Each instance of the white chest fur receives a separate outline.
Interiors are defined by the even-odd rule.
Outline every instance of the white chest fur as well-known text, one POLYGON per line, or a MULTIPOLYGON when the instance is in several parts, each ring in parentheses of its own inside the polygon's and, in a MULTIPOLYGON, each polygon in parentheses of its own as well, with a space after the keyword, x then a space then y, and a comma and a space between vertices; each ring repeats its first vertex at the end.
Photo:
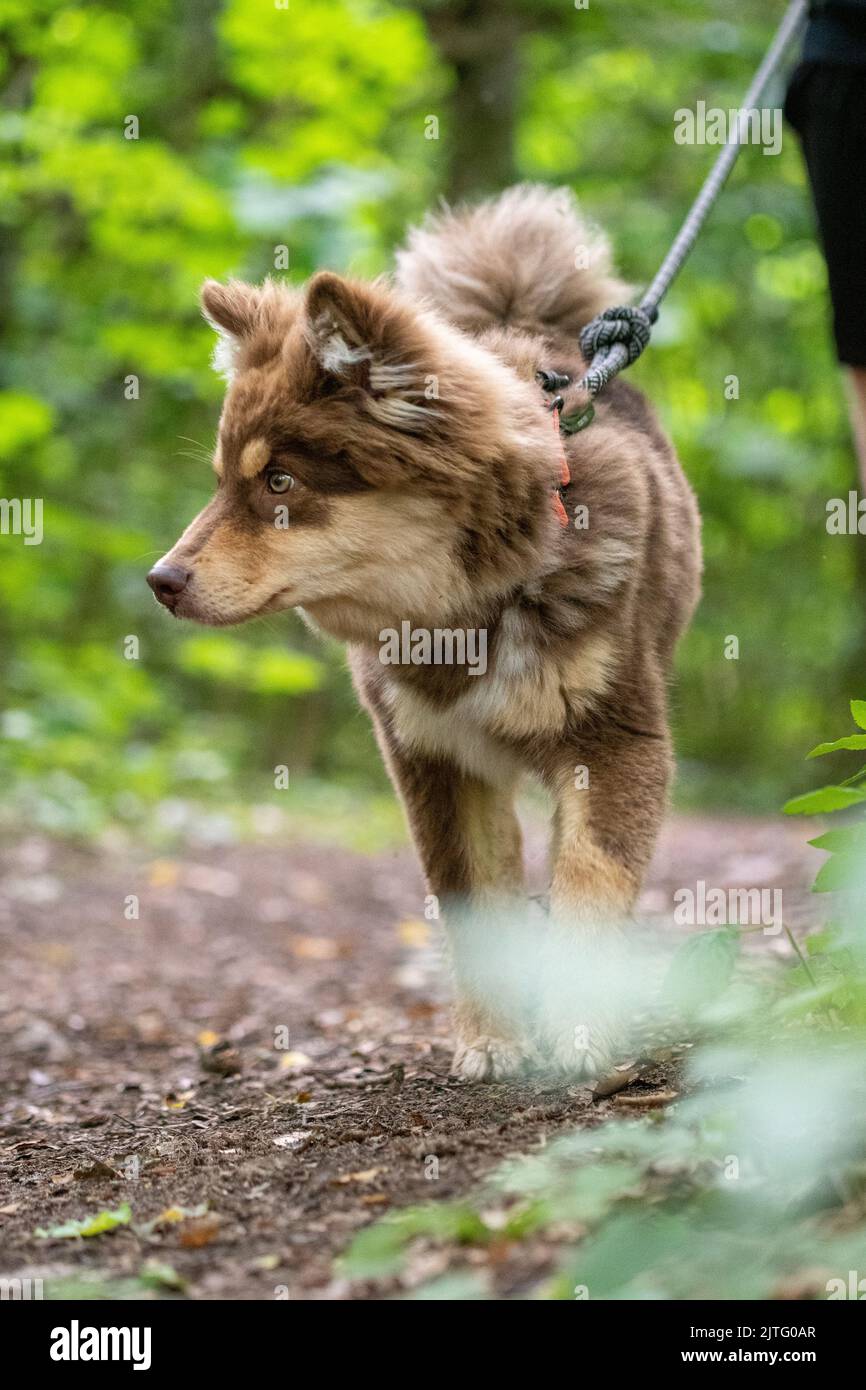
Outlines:
POLYGON ((485 674, 471 677, 463 693, 447 707, 432 703, 418 690, 392 680, 386 688, 397 738, 407 749, 450 758, 467 772, 496 784, 513 782, 524 765, 516 746, 525 739, 562 735, 569 714, 580 716, 606 687, 611 675, 611 643, 598 635, 585 637, 565 654, 554 658, 544 654, 523 635, 519 616, 511 610, 504 617, 493 661, 485 674))

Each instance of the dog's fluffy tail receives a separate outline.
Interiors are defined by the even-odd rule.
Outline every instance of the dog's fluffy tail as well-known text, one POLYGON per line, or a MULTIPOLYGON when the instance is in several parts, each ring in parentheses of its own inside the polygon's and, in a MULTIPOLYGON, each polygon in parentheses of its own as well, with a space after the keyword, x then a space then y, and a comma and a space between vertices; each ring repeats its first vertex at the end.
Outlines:
POLYGON ((441 212, 410 232, 407 244, 397 255, 397 282, 404 290, 429 302, 452 323, 471 332, 504 325, 527 331, 574 336, 600 310, 628 300, 629 290, 612 272, 608 243, 603 233, 584 218, 571 191, 523 183, 477 206, 441 212))

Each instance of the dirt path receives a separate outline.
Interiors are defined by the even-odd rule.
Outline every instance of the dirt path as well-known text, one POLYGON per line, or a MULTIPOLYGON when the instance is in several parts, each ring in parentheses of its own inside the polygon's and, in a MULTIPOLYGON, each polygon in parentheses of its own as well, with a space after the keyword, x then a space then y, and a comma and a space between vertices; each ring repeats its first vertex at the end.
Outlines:
MULTIPOLYGON (((594 1102, 587 1088, 548 1082, 474 1087, 449 1078, 448 1002, 435 931, 422 921, 422 888, 409 851, 368 859, 321 847, 251 848, 136 863, 27 838, 0 857, 0 1271, 44 1278, 46 1297, 81 1296, 83 1277, 111 1296, 146 1297, 139 1276, 154 1263, 170 1265, 195 1298, 360 1298, 377 1291, 341 1280, 333 1261, 359 1226, 396 1206, 465 1192, 505 1154, 531 1149, 561 1129, 600 1122, 622 1107, 622 1099, 594 1102), (130 1223, 92 1239, 39 1238, 33 1232, 125 1203, 133 1209, 130 1223)), ((806 890, 815 866, 802 824, 691 819, 669 823, 643 901, 649 914, 670 912, 672 890, 701 878, 711 885, 784 886, 787 921, 803 925, 815 911, 806 890)), ((449 1254, 433 1252, 426 1274, 442 1272, 449 1254)), ((671 1080, 658 1072, 636 1086, 652 1089, 671 1080)), ((163 1294, 169 1274, 147 1274, 163 1294)), ((529 1254, 542 1267, 549 1251, 529 1254)))

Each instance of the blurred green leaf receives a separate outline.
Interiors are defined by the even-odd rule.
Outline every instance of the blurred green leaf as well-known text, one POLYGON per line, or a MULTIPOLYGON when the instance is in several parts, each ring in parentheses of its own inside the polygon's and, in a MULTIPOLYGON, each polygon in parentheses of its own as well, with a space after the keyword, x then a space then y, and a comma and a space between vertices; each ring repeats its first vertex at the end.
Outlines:
POLYGON ((299 694, 317 689, 323 678, 324 669, 321 662, 310 656, 274 647, 251 649, 243 642, 220 634, 195 636, 185 640, 180 647, 180 659, 182 667, 191 673, 204 676, 262 694, 299 694))
POLYGON ((34 1234, 39 1237, 56 1239, 60 1238, 91 1237, 115 1230, 117 1227, 129 1224, 132 1213, 128 1203, 123 1203, 115 1211, 104 1210, 90 1217, 79 1220, 71 1220, 48 1229, 38 1228, 34 1234))
POLYGON ((832 742, 825 742, 818 745, 806 754, 807 758, 812 758, 834 752, 846 750, 861 750, 866 748, 866 734, 846 736, 832 742))
POLYGON ((864 860, 861 854, 837 853, 825 862, 818 871, 813 886, 813 892, 824 892, 851 889, 858 885, 858 880, 862 881, 864 866, 864 860))
POLYGON ((730 981, 739 947, 739 936, 737 930, 727 927, 690 936, 678 949, 671 962, 662 989, 662 995, 674 1008, 689 1011, 699 1008, 723 994, 730 981))
POLYGON ((790 799, 782 808, 785 814, 819 814, 847 808, 866 801, 866 791, 836 786, 828 786, 790 799))
POLYGON ((346 1277, 358 1279, 387 1277, 399 1271, 404 1262, 406 1248, 411 1240, 420 1235, 439 1240, 454 1240, 460 1243, 485 1242, 493 1234, 469 1204, 439 1202, 408 1209, 362 1230, 353 1240, 341 1261, 346 1277))
POLYGON ((48 403, 32 395, 7 390, 0 392, 0 460, 13 457, 21 450, 45 437, 52 428, 53 412, 48 403))
POLYGON ((840 828, 834 828, 808 841, 811 846, 833 853, 837 852, 862 853, 866 857, 866 825, 859 824, 840 828))

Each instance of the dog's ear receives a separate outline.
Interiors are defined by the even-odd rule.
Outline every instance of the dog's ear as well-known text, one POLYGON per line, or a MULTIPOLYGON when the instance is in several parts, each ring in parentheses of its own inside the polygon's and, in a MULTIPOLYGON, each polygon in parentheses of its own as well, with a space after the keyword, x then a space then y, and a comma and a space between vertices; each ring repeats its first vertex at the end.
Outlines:
POLYGON ((262 293, 254 286, 234 280, 224 284, 214 280, 205 280, 200 297, 204 316, 218 334, 218 341, 213 354, 213 365, 216 371, 230 382, 234 374, 243 342, 251 337, 257 325, 262 293))
POLYGON ((248 336, 255 326, 260 302, 260 291, 255 287, 240 281, 230 281, 224 284, 214 280, 205 280, 201 292, 201 302, 204 316, 217 331, 239 339, 248 336))
POLYGON ((230 379, 239 367, 260 365, 279 353, 298 315, 301 297, 299 291, 283 282, 267 279, 258 287, 239 281, 230 281, 224 284, 209 279, 202 287, 201 300, 204 316, 216 330, 219 336, 213 359, 215 368, 230 379))
POLYGON ((330 272, 319 272, 309 281, 306 298, 307 336, 314 355, 326 372, 366 390, 368 411, 403 429, 418 430, 433 414, 424 384, 434 370, 430 364, 430 350, 422 325, 413 314, 382 285, 347 280, 330 272))
POLYGON ((308 285, 306 303, 309 341, 315 355, 326 369, 337 375, 358 362, 372 358, 373 342, 379 338, 379 326, 374 317, 366 286, 349 282, 330 272, 325 271, 315 274, 308 285))

